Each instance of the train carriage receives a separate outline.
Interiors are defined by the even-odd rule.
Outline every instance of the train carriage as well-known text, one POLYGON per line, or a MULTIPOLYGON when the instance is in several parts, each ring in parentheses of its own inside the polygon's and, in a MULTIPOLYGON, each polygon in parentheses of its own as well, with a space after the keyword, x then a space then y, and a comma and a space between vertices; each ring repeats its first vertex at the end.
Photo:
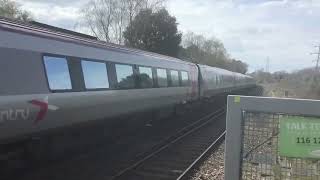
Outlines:
POLYGON ((197 84, 198 74, 196 65, 173 58, 131 49, 109 45, 98 41, 90 40, 31 26, 18 24, 8 21, 0 21, 0 52, 1 56, 0 67, 0 81, 1 85, 0 92, 0 140, 49 129, 71 125, 81 122, 117 116, 130 113, 160 108, 171 105, 177 104, 197 98, 197 84))
POLYGON ((111 44, 70 33, 62 32, 29 24, 0 19, 0 85, 0 144, 4 144, 22 137, 28 137, 32 134, 54 129, 67 127, 86 122, 93 122, 98 119, 108 121, 112 118, 131 113, 154 111, 198 100, 202 97, 211 97, 218 93, 232 91, 255 83, 249 77, 218 68, 186 62, 179 59, 111 44))

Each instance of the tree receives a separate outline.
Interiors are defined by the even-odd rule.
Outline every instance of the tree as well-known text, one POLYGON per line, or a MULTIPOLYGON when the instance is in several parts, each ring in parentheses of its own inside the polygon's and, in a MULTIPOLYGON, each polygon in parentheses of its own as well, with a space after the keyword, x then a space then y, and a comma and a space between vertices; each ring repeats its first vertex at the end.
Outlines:
POLYGON ((183 36, 183 39, 181 51, 179 55, 180 58, 185 59, 189 61, 218 67, 225 68, 227 63, 228 55, 222 43, 218 40, 214 38, 207 39, 204 36, 195 34, 196 33, 189 32, 183 36))
POLYGON ((183 37, 182 47, 180 48, 179 57, 186 60, 191 62, 205 64, 211 66, 227 69, 231 71, 237 72, 245 74, 247 71, 248 65, 238 60, 230 59, 228 54, 222 42, 217 39, 213 37, 209 39, 201 35, 198 35, 192 32, 187 32, 183 37))
POLYGON ((232 59, 228 61, 227 65, 227 69, 232 71, 237 72, 244 74, 248 71, 248 65, 245 63, 239 60, 232 59))
POLYGON ((21 21, 28 21, 32 20, 31 14, 27 11, 21 10, 18 4, 13 1, 7 0, 0 0, 0 16, 7 18, 20 20, 21 21))
POLYGON ((141 9, 148 7, 152 8, 154 12, 161 7, 163 7, 163 5, 166 0, 91 0, 81 9, 81 13, 82 17, 79 25, 89 31, 93 35, 99 39, 118 44, 123 44, 124 40, 123 33, 126 28, 132 21, 141 9))
POLYGON ((176 18, 170 15, 166 9, 161 9, 155 13, 150 9, 145 9, 140 11, 129 26, 126 29, 124 33, 125 43, 128 46, 157 53, 176 57, 179 51, 179 46, 181 39, 182 34, 178 32, 176 18))

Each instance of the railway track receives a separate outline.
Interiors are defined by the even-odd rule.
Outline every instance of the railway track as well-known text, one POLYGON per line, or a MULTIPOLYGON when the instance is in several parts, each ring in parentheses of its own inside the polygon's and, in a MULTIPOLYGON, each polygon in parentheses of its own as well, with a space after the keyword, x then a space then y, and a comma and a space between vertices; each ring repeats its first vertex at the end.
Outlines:
POLYGON ((181 120, 176 119, 166 122, 161 121, 163 125, 159 126, 159 122, 155 122, 154 126, 150 127, 145 127, 137 134, 132 134, 126 138, 118 139, 116 144, 101 146, 97 146, 97 148, 86 153, 81 153, 74 155, 68 156, 64 159, 53 161, 40 167, 40 166, 31 167, 22 173, 17 173, 18 177, 28 180, 45 179, 55 180, 62 179, 109 179, 124 169, 138 161, 177 138, 195 128, 206 121, 220 110, 220 106, 225 104, 223 97, 217 97, 215 100, 208 102, 206 106, 199 109, 197 111, 189 112, 185 115, 177 118, 181 120), (209 110, 216 111, 212 113, 208 114, 209 110), (162 134, 158 134, 161 130, 162 134), (204 118, 199 119, 199 116, 204 118), (192 115, 196 113, 198 115, 192 115))
POLYGON ((225 131, 207 148, 188 168, 176 179, 179 180, 188 179, 192 174, 194 169, 196 169, 205 159, 209 153, 217 149, 225 139, 226 131, 225 131))
MULTIPOLYGON (((192 179, 193 175, 199 170, 199 168, 210 154, 215 151, 216 151, 219 146, 224 142, 226 131, 225 132, 221 134, 221 136, 208 147, 192 164, 177 178, 177 180, 190 179, 192 179)), ((257 86, 256 88, 248 92, 247 96, 248 95, 253 96, 251 95, 262 96, 263 94, 263 92, 264 90, 262 86, 257 86)))
MULTIPOLYGON (((223 142, 226 132, 221 129, 211 127, 216 125, 213 120, 225 119, 224 108, 222 108, 217 111, 203 118, 191 125, 192 128, 187 132, 178 136, 170 142, 157 150, 146 156, 141 160, 121 171, 116 175, 110 179, 184 179, 188 179, 203 160, 223 142)), ((262 95, 263 90, 260 86, 256 88, 248 94, 257 95, 262 95)), ((224 128, 224 125, 220 126, 224 128)))
MULTIPOLYGON (((169 128, 160 128, 155 123, 153 127, 146 127, 141 132, 142 136, 131 135, 127 138, 121 140, 115 145, 110 147, 109 145, 98 147, 94 151, 74 156, 37 168, 33 168, 22 174, 23 178, 32 180, 41 179, 59 180, 64 179, 159 179, 183 179, 189 176, 192 169, 196 169, 206 154, 214 149, 220 141, 223 141, 223 134, 225 130, 225 108, 219 108, 219 106, 225 106, 225 102, 223 97, 217 99, 198 110, 196 112, 206 109, 204 112, 209 112, 207 110, 216 111, 207 115, 202 114, 203 118, 194 121, 197 116, 189 116, 191 115, 182 116, 181 121, 178 121, 174 124, 181 123, 190 118, 190 124, 181 129, 176 127, 176 131, 170 131, 172 135, 166 138, 153 133, 161 129, 162 134, 169 134, 169 128)), ((249 95, 259 94, 259 89, 247 91, 249 95)), ((171 126, 174 125, 172 121, 168 121, 171 126)), ((164 124, 164 127, 168 125, 164 124)))
POLYGON ((223 140, 225 125, 224 121, 225 117, 225 107, 224 107, 209 115, 193 124, 193 127, 177 136, 169 142, 134 164, 124 169, 110 179, 182 179, 187 173, 207 152, 218 144, 223 140))

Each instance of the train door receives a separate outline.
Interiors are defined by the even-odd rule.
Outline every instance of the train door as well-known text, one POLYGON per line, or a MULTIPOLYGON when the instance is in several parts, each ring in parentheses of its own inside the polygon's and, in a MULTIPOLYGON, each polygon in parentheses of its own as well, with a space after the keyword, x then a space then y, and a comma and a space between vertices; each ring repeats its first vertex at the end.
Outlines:
POLYGON ((199 95, 198 92, 199 94, 198 79, 198 69, 196 65, 189 65, 190 79, 190 84, 191 86, 188 91, 189 97, 192 101, 193 100, 197 99, 199 95))

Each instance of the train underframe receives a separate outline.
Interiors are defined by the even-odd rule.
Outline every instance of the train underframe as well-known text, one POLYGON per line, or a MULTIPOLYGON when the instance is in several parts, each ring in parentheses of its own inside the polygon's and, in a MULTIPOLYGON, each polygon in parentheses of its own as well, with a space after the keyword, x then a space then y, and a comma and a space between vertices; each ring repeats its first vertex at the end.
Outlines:
POLYGON ((11 174, 17 171, 17 169, 26 170, 30 167, 51 161, 55 161, 61 159, 66 155, 81 153, 81 151, 87 151, 100 145, 115 141, 122 136, 129 136, 143 126, 153 126, 153 123, 169 117, 173 120, 175 116, 180 116, 189 111, 191 111, 197 107, 210 102, 214 101, 219 97, 225 97, 230 94, 238 94, 247 95, 247 90, 255 87, 249 87, 238 90, 220 93, 212 97, 202 98, 196 101, 182 103, 159 109, 154 109, 144 112, 140 112, 121 116, 106 120, 104 119, 88 123, 83 123, 70 127, 59 128, 53 130, 30 135, 8 144, 0 144, 0 168, 7 174, 11 174))

